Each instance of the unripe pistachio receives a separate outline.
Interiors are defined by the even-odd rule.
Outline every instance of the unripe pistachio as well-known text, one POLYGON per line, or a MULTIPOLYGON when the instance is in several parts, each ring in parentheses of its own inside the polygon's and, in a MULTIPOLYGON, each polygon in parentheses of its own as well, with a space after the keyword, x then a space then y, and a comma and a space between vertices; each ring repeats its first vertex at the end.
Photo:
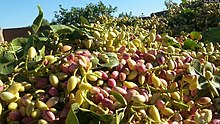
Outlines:
POLYGON ((31 59, 35 58, 36 54, 37 54, 36 50, 33 46, 29 48, 28 51, 28 57, 31 59))
POLYGON ((83 91, 84 90, 88 90, 92 89, 93 86, 89 83, 81 83, 79 86, 79 90, 83 91))
POLYGON ((5 101, 7 102, 11 102, 15 100, 16 100, 16 99, 15 95, 9 92, 5 91, 6 92, 1 92, 0 94, 0 98, 5 101))
POLYGON ((68 45, 64 45, 61 50, 62 53, 63 51, 63 53, 68 51, 72 49, 72 47, 68 45))
POLYGON ((67 91, 70 92, 76 88, 78 80, 76 76, 72 76, 68 79, 67 86, 67 91))
POLYGON ((19 90, 21 86, 21 83, 13 83, 8 89, 7 91, 13 94, 16 94, 19 90))
POLYGON ((125 86, 129 89, 137 88, 138 87, 137 84, 136 84, 133 82, 128 81, 124 81, 123 84, 123 86, 125 86))
POLYGON ((11 102, 10 104, 9 102, 8 108, 9 110, 13 110, 17 109, 18 105, 16 102, 11 102))
POLYGON ((58 77, 54 74, 50 74, 49 76, 49 80, 52 86, 57 87, 59 82, 59 81, 58 77))
POLYGON ((152 119, 156 122, 160 122, 161 121, 160 116, 160 114, 158 110, 155 106, 156 105, 151 105, 150 109, 149 110, 149 114, 152 119))
POLYGON ((45 120, 43 119, 39 119, 41 120, 38 120, 38 124, 47 124, 49 123, 45 120))
POLYGON ((40 110, 48 110, 48 108, 47 104, 41 101, 37 101, 36 103, 36 107, 40 110))
POLYGON ((166 116, 170 116, 174 114, 174 111, 170 108, 167 107, 160 109, 161 114, 166 116))
POLYGON ((131 101, 132 100, 135 102, 140 103, 144 103, 146 100, 145 96, 141 95, 134 95, 131 97, 131 101))
POLYGON ((161 86, 161 82, 159 78, 160 77, 158 77, 154 74, 152 74, 151 77, 152 82, 155 88, 157 88, 161 86))
POLYGON ((131 71, 127 77, 128 80, 132 80, 135 79, 138 74, 138 72, 134 70, 132 71, 131 71))

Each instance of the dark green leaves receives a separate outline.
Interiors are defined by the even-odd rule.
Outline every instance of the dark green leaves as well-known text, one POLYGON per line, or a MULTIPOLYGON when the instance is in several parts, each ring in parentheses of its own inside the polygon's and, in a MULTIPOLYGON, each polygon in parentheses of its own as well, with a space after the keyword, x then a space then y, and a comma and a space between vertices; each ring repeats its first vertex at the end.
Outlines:
POLYGON ((68 26, 64 25, 51 25, 50 27, 54 33, 70 33, 74 31, 74 29, 68 26))
POLYGON ((75 103, 71 105, 71 109, 70 109, 66 119, 65 122, 67 124, 79 124, 79 121, 76 115, 76 113, 80 106, 78 103, 75 103))
POLYGON ((110 94, 111 94, 115 97, 117 101, 124 105, 127 105, 127 101, 125 99, 120 93, 113 91, 111 91, 110 94))
POLYGON ((170 36, 166 35, 165 34, 162 38, 163 42, 166 43, 167 46, 171 45, 176 47, 180 47, 180 45, 178 41, 174 38, 170 36))
POLYGON ((220 42, 220 28, 211 28, 211 29, 204 31, 202 34, 205 40, 207 40, 211 42, 220 42))
POLYGON ((190 37, 194 40, 200 40, 202 37, 201 33, 197 32, 198 31, 194 31, 190 33, 190 37))
POLYGON ((80 15, 81 24, 84 25, 84 24, 89 25, 89 23, 87 19, 85 17, 81 16, 80 15))
POLYGON ((202 66, 199 60, 195 59, 191 62, 191 65, 189 69, 190 73, 193 74, 196 72, 197 73, 200 75, 202 75, 202 66))
POLYGON ((119 63, 119 61, 116 54, 114 53, 106 53, 106 54, 109 58, 109 62, 104 64, 101 64, 101 67, 105 67, 112 68, 118 65, 119 63))
POLYGON ((38 5, 39 14, 38 15, 34 21, 31 27, 34 33, 35 34, 36 34, 40 27, 43 19, 43 12, 40 6, 38 5))
POLYGON ((199 45, 194 41, 190 39, 188 39, 184 41, 183 49, 184 48, 185 49, 189 49, 194 50, 199 48, 199 45))

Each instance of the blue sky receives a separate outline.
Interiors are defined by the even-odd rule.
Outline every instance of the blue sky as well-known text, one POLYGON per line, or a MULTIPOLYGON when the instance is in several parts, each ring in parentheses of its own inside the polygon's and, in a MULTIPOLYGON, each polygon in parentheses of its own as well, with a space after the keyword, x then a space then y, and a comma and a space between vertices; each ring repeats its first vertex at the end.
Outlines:
MULTIPOLYGON (((59 9, 59 5, 61 5, 65 8, 69 9, 72 7, 85 7, 87 4, 92 3, 98 3, 100 0, 1 0, 0 7, 0 27, 4 29, 5 28, 19 27, 23 27, 31 25, 38 13, 37 5, 39 4, 42 8, 44 12, 44 18, 50 21, 54 18, 54 11, 60 10, 59 9)), ((105 5, 111 4, 113 7, 117 5, 118 11, 115 15, 116 17, 119 13, 124 12, 129 12, 131 11, 133 15, 137 15, 138 17, 142 13, 147 16, 154 12, 160 11, 165 9, 164 2, 164 0, 101 0, 105 5)), ((181 0, 172 0, 175 2, 180 3, 181 0)))

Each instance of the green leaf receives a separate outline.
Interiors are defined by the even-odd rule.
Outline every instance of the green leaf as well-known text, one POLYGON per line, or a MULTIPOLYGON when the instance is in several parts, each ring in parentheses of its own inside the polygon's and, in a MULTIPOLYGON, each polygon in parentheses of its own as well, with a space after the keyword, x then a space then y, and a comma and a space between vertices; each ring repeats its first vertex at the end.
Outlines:
POLYGON ((16 51, 20 50, 25 46, 27 42, 27 38, 16 38, 14 39, 10 42, 10 46, 11 45, 13 50, 16 51))
POLYGON ((104 64, 101 64, 101 67, 105 67, 112 68, 118 65, 119 63, 119 61, 117 57, 113 56, 109 56, 109 62, 104 64))
POLYGON ((219 38, 220 34, 220 27, 216 28, 212 28, 207 30, 203 32, 202 31, 202 35, 204 39, 209 41, 212 42, 216 42, 220 43, 220 36, 219 38))
POLYGON ((199 74, 200 75, 202 75, 202 66, 199 60, 195 59, 191 62, 191 66, 194 68, 195 72, 199 74))
POLYGON ((117 101, 124 105, 127 105, 127 101, 125 99, 120 93, 113 91, 111 91, 110 94, 111 94, 115 97, 117 101))
POLYGON ((16 65, 15 61, 10 61, 6 63, 0 63, 0 74, 7 75, 13 72, 14 69, 16 65))
MULTIPOLYGON (((207 89, 208 85, 208 83, 209 82, 205 81, 201 83, 198 83, 200 84, 196 87, 200 90, 202 90, 205 89, 203 90, 207 89)), ((201 76, 200 75, 200 77, 201 77, 201 76)))
POLYGON ((187 2, 187 0, 181 0, 182 2, 182 4, 186 4, 187 2))
POLYGON ((77 115, 78 118, 80 123, 85 122, 85 118, 86 120, 91 119, 98 119, 99 120, 101 124, 109 124, 113 119, 113 115, 103 114, 98 114, 94 112, 87 109, 81 108, 80 107, 80 111, 79 114, 84 116, 82 117, 80 117, 77 115), (83 114, 81 114, 82 111, 83 114))
POLYGON ((203 68, 203 74, 204 74, 206 70, 207 70, 213 73, 213 68, 211 63, 210 62, 206 62, 203 68))
POLYGON ((79 124, 79 121, 76 115, 76 111, 79 109, 80 105, 77 103, 73 103, 71 106, 71 108, 69 112, 65 121, 66 124, 79 124))
POLYGON ((64 25, 51 25, 50 27, 54 33, 62 33, 60 34, 65 33, 70 33, 74 31, 74 29, 68 26, 64 25))
POLYGON ((115 116, 116 122, 115 120, 116 124, 124 124, 125 122, 125 118, 124 117, 126 108, 119 108, 121 109, 117 109, 116 112, 116 118, 115 116))
POLYGON ((189 108, 189 106, 188 105, 181 102, 180 102, 173 100, 172 102, 171 100, 172 105, 177 107, 177 108, 185 110, 189 108))
POLYGON ((45 55, 45 46, 43 46, 42 49, 38 50, 39 54, 36 58, 36 60, 37 62, 42 60, 42 59, 45 55))
POLYGON ((41 7, 40 6, 39 4, 38 6, 39 14, 38 15, 35 19, 31 27, 34 33, 35 34, 36 34, 40 27, 43 19, 43 12, 41 7))
POLYGON ((171 45, 176 47, 180 47, 180 45, 178 41, 173 37, 167 35, 163 35, 165 36, 162 36, 162 42, 163 40, 165 44, 166 43, 167 46, 171 45))
POLYGON ((190 37, 194 40, 200 40, 202 37, 201 33, 194 31, 190 33, 190 37))
POLYGON ((85 17, 81 16, 80 15, 81 24, 84 25, 84 24, 89 25, 89 23, 87 19, 85 17))
POLYGON ((194 41, 190 39, 188 39, 184 41, 183 49, 184 48, 185 49, 189 49, 194 50, 199 48, 199 45, 194 41))
POLYGON ((220 77, 216 75, 215 74, 212 80, 212 82, 213 86, 220 89, 220 77))
POLYGON ((98 65, 99 61, 98 57, 97 57, 93 55, 92 56, 90 59, 92 63, 92 67, 94 68, 98 65))

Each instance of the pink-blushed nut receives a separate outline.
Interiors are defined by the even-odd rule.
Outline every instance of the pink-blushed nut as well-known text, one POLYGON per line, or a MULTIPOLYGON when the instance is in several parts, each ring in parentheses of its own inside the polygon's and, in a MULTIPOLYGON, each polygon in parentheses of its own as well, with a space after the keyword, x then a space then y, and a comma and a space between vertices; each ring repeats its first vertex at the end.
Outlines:
POLYGON ((156 105, 158 109, 161 109, 165 107, 165 103, 162 99, 158 99, 156 102, 156 105))
POLYGON ((209 123, 214 124, 220 124, 220 119, 214 119, 209 123))
POLYGON ((19 112, 20 111, 10 111, 8 117, 11 121, 16 121, 20 120, 22 116, 21 115, 19 112))
POLYGON ((110 93, 111 89, 112 88, 106 87, 102 88, 109 93, 110 93))
POLYGON ((51 96, 57 96, 58 94, 58 89, 56 87, 52 87, 48 90, 48 94, 51 96))
POLYGON ((116 68, 116 72, 117 71, 121 72, 123 69, 124 65, 120 63, 116 68))
POLYGON ((68 57, 67 55, 67 59, 70 63, 70 61, 74 61, 74 54, 72 52, 68 57))
POLYGON ((86 63, 83 62, 83 60, 79 59, 78 62, 80 66, 85 68, 86 67, 86 63))
POLYGON ((191 100, 190 96, 186 95, 183 95, 183 101, 187 103, 188 102, 191 100))
POLYGON ((195 111, 198 111, 197 107, 195 106, 193 106, 190 110, 190 114, 193 115, 197 112, 195 111))
POLYGON ((131 97, 135 95, 139 95, 139 92, 138 91, 133 89, 129 89, 128 91, 127 89, 127 94, 124 95, 124 97, 129 103, 131 101, 131 97))
POLYGON ((115 110, 115 108, 112 100, 105 98, 101 101, 101 102, 103 106, 109 108, 111 110, 115 110))
POLYGON ((197 89, 193 90, 191 90, 190 93, 192 97, 196 95, 197 93, 197 89))
POLYGON ((42 78, 38 79, 38 80, 35 85, 35 88, 40 89, 48 84, 48 79, 46 78, 42 78))
POLYGON ((144 89, 140 89, 140 91, 139 91, 141 95, 143 95, 145 98, 147 103, 149 101, 149 97, 147 91, 144 89))
POLYGON ((30 124, 34 119, 30 117, 23 117, 21 120, 22 124, 30 124))
POLYGON ((160 80, 163 85, 163 86, 167 87, 168 85, 167 81, 164 79, 160 78, 160 80))
POLYGON ((126 80, 127 75, 123 72, 120 72, 119 76, 119 80, 122 82, 126 80))
POLYGON ((163 56, 161 56, 157 58, 157 63, 160 65, 164 64, 166 61, 165 57, 163 56))
POLYGON ((81 55, 88 57, 92 56, 91 55, 90 51, 86 50, 82 52, 84 53, 81 55))
POLYGON ((154 67, 153 66, 151 63, 146 63, 146 69, 150 69, 154 67))
POLYGON ((109 79, 108 80, 108 85, 111 87, 115 87, 116 86, 116 82, 115 79, 111 78, 109 79))
POLYGON ((117 71, 113 71, 111 75, 111 79, 112 78, 117 80, 119 75, 119 72, 117 71))
POLYGON ((1 92, 4 88, 4 86, 0 86, 0 90, 1 92))
POLYGON ((137 64, 136 66, 136 70, 142 73, 146 72, 147 70, 145 65, 143 64, 137 64))
POLYGON ((123 59, 128 60, 130 58, 130 54, 126 53, 123 53, 122 56, 123 59))
POLYGON ((157 50, 150 50, 147 52, 155 56, 157 55, 157 50))
POLYGON ((157 34, 156 37, 156 41, 161 42, 162 40, 162 38, 160 34, 157 34))
POLYGON ((101 70, 102 76, 102 80, 107 80, 108 78, 108 76, 106 72, 102 71, 101 70))
POLYGON ((44 119, 50 122, 53 122, 56 118, 54 114, 54 113, 49 110, 44 110, 43 112, 42 110, 42 115, 44 119))
POLYGON ((163 79, 167 79, 166 76, 166 70, 162 69, 160 72, 159 77, 163 79))
POLYGON ((112 90, 113 91, 115 91, 121 94, 122 95, 128 94, 126 93, 128 92, 124 89, 120 87, 116 86, 117 87, 113 87, 112 90))
POLYGON ((136 61, 136 64, 140 65, 145 64, 145 60, 144 59, 140 59, 136 61))
POLYGON ((100 92, 104 95, 103 96, 106 98, 110 97, 109 96, 109 93, 105 90, 103 89, 102 88, 100 92))
POLYGON ((78 66, 77 64, 73 63, 68 67, 68 72, 71 73, 73 73, 78 66))
POLYGON ((140 59, 140 56, 139 58, 138 54, 135 53, 131 55, 131 58, 136 61, 140 59))
POLYGON ((68 72, 69 68, 68 70, 69 66, 70 65, 64 64, 63 63, 60 67, 62 71, 62 72, 67 73, 68 73, 68 72))
POLYGON ((49 63, 49 62, 46 58, 43 62, 43 63, 46 67, 49 63))
POLYGON ((127 91, 128 88, 125 86, 120 87, 127 91))
POLYGON ((48 94, 44 93, 39 94, 39 97, 38 97, 40 101, 46 102, 49 98, 48 94))
POLYGON ((93 88, 89 89, 89 92, 94 95, 100 93, 100 88, 98 87, 91 87, 93 88))
POLYGON ((126 49, 126 46, 121 46, 118 51, 119 53, 123 53, 126 49))
POLYGON ((95 97, 95 103, 98 104, 99 103, 105 98, 103 94, 102 93, 98 93, 95 97))
POLYGON ((191 57, 185 57, 187 58, 183 60, 183 63, 189 63, 194 59, 191 57))

